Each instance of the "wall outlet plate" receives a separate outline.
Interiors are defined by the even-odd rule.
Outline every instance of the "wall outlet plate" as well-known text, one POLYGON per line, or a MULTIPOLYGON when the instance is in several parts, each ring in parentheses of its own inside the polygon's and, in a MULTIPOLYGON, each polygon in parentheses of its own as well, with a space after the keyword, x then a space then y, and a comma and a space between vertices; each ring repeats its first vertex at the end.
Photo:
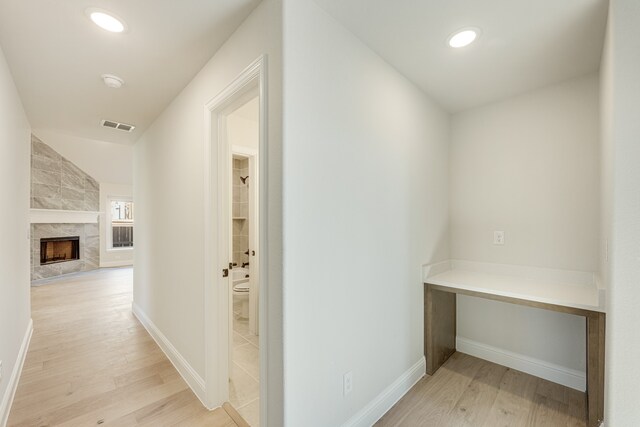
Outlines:
POLYGON ((352 392, 353 388, 353 375, 352 371, 348 371, 350 372, 345 373, 343 377, 343 392, 344 396, 346 396, 352 392))
POLYGON ((505 243, 505 235, 504 231, 494 231, 494 239, 493 244, 496 245, 504 245, 505 243))

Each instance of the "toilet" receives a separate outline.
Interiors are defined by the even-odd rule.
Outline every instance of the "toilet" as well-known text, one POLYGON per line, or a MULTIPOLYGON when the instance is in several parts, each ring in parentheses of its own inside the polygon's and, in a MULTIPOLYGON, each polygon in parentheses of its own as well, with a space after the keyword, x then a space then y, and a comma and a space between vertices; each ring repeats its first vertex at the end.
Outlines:
POLYGON ((240 317, 245 318, 249 318, 249 281, 248 280, 238 283, 233 284, 233 295, 234 301, 239 301, 241 304, 241 310, 240 317))

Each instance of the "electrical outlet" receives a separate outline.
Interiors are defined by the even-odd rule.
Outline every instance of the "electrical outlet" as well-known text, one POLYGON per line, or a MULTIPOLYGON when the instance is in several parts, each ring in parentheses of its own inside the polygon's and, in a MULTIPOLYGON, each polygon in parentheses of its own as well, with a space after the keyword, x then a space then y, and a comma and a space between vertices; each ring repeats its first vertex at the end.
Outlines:
POLYGON ((350 372, 345 373, 343 377, 343 392, 344 396, 346 396, 352 392, 353 388, 353 375, 352 371, 348 371, 350 372))
POLYGON ((505 235, 504 231, 494 231, 494 239, 493 244, 496 245, 504 245, 505 243, 505 235))

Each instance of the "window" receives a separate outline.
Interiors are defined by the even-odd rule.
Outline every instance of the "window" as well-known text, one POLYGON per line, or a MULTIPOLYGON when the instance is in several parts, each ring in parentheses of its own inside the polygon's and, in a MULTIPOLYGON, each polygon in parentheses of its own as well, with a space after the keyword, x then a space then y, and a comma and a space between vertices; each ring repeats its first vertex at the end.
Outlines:
POLYGON ((120 248, 129 248, 133 247, 133 237, 134 213, 133 202, 120 200, 111 200, 110 204, 111 220, 111 248, 115 249, 120 248))

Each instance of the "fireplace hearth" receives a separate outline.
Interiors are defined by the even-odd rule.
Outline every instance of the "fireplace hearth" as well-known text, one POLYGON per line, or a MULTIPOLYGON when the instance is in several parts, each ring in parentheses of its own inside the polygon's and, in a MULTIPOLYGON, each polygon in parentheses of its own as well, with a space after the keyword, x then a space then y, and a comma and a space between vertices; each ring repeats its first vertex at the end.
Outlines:
POLYGON ((44 238, 40 238, 40 264, 43 265, 71 261, 80 259, 80 236, 74 236, 72 237, 66 237, 44 238))

